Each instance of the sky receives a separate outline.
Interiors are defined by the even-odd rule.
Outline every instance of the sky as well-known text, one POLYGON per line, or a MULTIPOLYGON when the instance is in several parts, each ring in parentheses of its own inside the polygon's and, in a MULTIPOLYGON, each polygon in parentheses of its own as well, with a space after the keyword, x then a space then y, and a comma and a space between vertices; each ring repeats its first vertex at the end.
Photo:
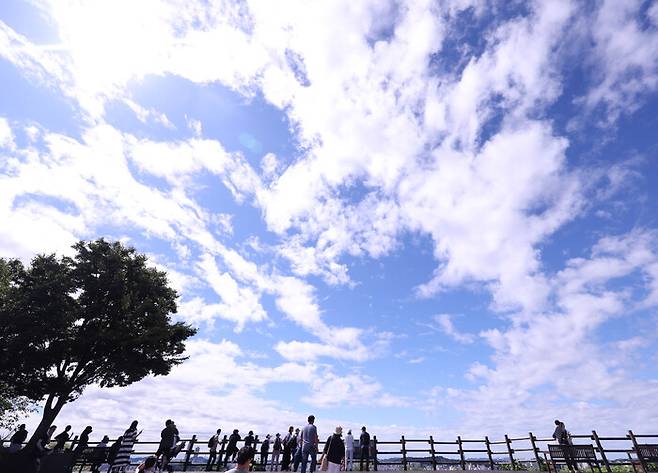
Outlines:
POLYGON ((321 435, 339 425, 354 429, 366 424, 379 438, 433 434, 435 439, 474 435, 550 434, 555 417, 564 420, 571 432, 651 432, 658 420, 658 1, 334 0, 330 1, 210 0, 9 0, 0 2, 0 256, 26 260, 39 253, 70 254, 73 242, 103 237, 131 244, 167 275, 180 296, 175 318, 200 329, 187 343, 188 360, 165 377, 148 378, 125 388, 89 387, 76 402, 64 408, 57 424, 93 425, 97 434, 118 434, 135 418, 154 439, 166 418, 174 418, 183 433, 204 435, 218 428, 274 434, 315 414, 321 435))

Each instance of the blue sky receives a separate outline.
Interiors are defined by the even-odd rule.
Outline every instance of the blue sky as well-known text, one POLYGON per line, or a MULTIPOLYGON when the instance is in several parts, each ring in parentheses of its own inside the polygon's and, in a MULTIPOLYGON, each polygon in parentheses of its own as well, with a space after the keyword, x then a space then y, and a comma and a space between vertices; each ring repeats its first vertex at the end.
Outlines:
POLYGON ((174 418, 185 433, 207 433, 218 427, 274 432, 316 413, 322 432, 339 423, 353 428, 366 424, 382 437, 413 433, 440 436, 549 432, 553 418, 564 418, 571 430, 648 431, 658 420, 656 359, 658 287, 658 140, 658 3, 643 1, 490 2, 477 0, 328 2, 132 1, 3 1, 0 14, 0 255, 27 260, 38 252, 68 252, 75 240, 105 237, 129 242, 167 272, 181 295, 177 317, 200 328, 188 345, 190 359, 165 378, 151 378, 124 389, 91 388, 62 414, 61 422, 90 423, 115 434, 136 417, 153 432, 167 416, 174 418))

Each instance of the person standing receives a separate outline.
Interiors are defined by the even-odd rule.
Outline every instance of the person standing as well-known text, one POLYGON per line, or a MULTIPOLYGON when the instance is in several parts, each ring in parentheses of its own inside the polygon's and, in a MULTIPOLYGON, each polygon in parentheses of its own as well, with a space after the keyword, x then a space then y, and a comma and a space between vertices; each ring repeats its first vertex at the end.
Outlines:
POLYGON ((554 422, 556 426, 552 437, 559 442, 557 443, 562 446, 566 463, 568 468, 570 471, 578 469, 577 463, 572 460, 571 449, 571 440, 568 431, 567 431, 564 423, 556 419, 554 422))
POLYGON ((303 445, 301 437, 300 428, 295 429, 293 457, 294 455, 293 470, 296 473, 299 466, 301 462, 302 456, 302 445, 303 445))
MULTIPOLYGON (((208 460, 206 468, 206 471, 211 471, 212 467, 215 463, 217 455, 217 449, 220 441, 219 438, 221 433, 221 429, 217 429, 216 434, 211 437, 208 442, 208 446, 210 451, 208 460)), ((221 457, 220 460, 221 463, 221 457)))
POLYGON ((301 462, 301 473, 306 473, 309 454, 311 456, 310 473, 314 473, 317 461, 317 450, 319 442, 317 432, 317 428, 314 424, 315 418, 312 414, 308 418, 308 424, 302 429, 301 434, 302 449, 301 453, 302 457, 301 462))
POLYGON ((345 444, 346 456, 345 469, 351 471, 353 468, 353 458, 354 442, 354 438, 350 429, 346 435, 345 444))
POLYGON ((11 436, 10 440, 9 453, 14 453, 20 450, 27 437, 28 432, 27 432, 25 424, 21 424, 16 432, 11 436))
POLYGON ((173 455, 174 449, 179 437, 179 433, 173 420, 167 419, 165 423, 165 427, 161 432, 161 440, 155 455, 162 457, 161 467, 164 471, 173 455))
POLYGON ((365 458, 365 471, 369 471, 370 445, 370 436, 364 425, 361 430, 360 440, 359 438, 360 468, 364 472, 363 464, 365 458))
POLYGON ((73 452, 73 462, 74 464, 82 454, 84 450, 88 447, 89 440, 89 436, 92 431, 93 430, 91 426, 86 426, 80 435, 77 441, 75 448, 73 452))
POLYGON ((102 439, 100 443, 93 449, 93 455, 91 467, 91 473, 99 473, 101 465, 107 461, 108 448, 107 446, 109 442, 109 438, 106 434, 102 439))
POLYGON ((282 443, 279 432, 277 433, 273 444, 273 448, 271 462, 270 471, 277 471, 279 464, 279 460, 282 447, 282 443))
POLYGON ((294 427, 290 426, 286 435, 283 440, 283 453, 281 467, 281 471, 287 471, 290 469, 291 457, 293 450, 294 445, 293 441, 294 433, 294 427))
POLYGON ((335 433, 328 438, 325 444, 323 452, 323 457, 327 459, 327 473, 339 473, 341 466, 344 462, 345 456, 345 446, 342 437, 342 426, 336 426, 335 433))
POLYGON ((255 448, 255 438, 253 433, 254 432, 250 430, 247 435, 244 439, 244 446, 247 447, 255 448))
POLYGON ((237 444, 241 439, 238 429, 234 429, 228 440, 228 442, 224 464, 225 468, 228 465, 229 458, 234 461, 237 453, 239 453, 237 446, 237 444))
POLYGON ((113 465, 115 461, 123 439, 123 436, 119 436, 115 442, 109 447, 107 458, 107 462, 109 466, 109 470, 112 471, 113 469, 113 465))
POLYGON ((64 431, 60 433, 54 437, 56 444, 53 449, 54 452, 59 452, 63 450, 67 441, 71 438, 69 433, 71 429, 71 425, 67 425, 64 430, 64 431))
POLYGON ((271 438, 269 434, 267 434, 261 445, 260 454, 260 466, 262 467, 262 471, 266 471, 267 459, 269 453, 270 443, 270 438, 271 438))
POLYGON ((138 421, 134 420, 129 427, 123 434, 121 443, 111 468, 111 473, 124 473, 129 467, 131 454, 136 441, 141 432, 137 432, 138 421))

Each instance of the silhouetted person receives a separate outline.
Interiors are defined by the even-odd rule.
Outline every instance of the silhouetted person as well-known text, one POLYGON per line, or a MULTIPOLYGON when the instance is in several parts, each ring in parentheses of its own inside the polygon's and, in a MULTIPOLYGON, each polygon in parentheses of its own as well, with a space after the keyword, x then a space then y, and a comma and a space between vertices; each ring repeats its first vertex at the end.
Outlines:
POLYGON ((75 448, 73 452, 73 462, 77 461, 81 455, 83 451, 87 448, 89 440, 89 436, 92 431, 93 430, 91 426, 86 426, 82 433, 80 435, 76 444, 75 448))
POLYGON ((311 458, 310 473, 315 471, 317 459, 317 450, 319 441, 317 433, 317 428, 314 424, 315 418, 312 414, 308 418, 308 424, 303 428, 301 432, 302 446, 301 473, 306 473, 306 470, 309 454, 311 458))
POLYGON ((67 425, 64 430, 64 431, 60 433, 54 437, 56 444, 53 449, 55 452, 62 451, 64 448, 66 443, 71 438, 69 433, 71 429, 71 425, 67 425))
POLYGON ((254 457, 254 449, 251 447, 242 447, 237 454, 237 463, 236 467, 225 473, 244 473, 250 471, 251 463, 254 457))
POLYGON ((129 470, 130 459, 134 444, 141 433, 137 431, 138 421, 134 420, 129 427, 124 433, 115 458, 114 459, 111 471, 114 472, 123 472, 129 470))
POLYGON ((54 426, 49 427, 46 432, 39 437, 36 442, 34 452, 36 461, 38 466, 36 471, 38 471, 40 464, 42 458, 47 455, 52 453, 52 450, 48 448, 48 445, 56 428, 55 424, 54 426))
MULTIPOLYGON (((212 436, 209 440, 208 444, 209 450, 209 456, 206 468, 206 471, 211 471, 212 467, 215 463, 217 455, 217 449, 220 442, 219 438, 221 433, 221 429, 217 429, 216 434, 212 436)), ((221 463, 221 457, 220 460, 221 463)))
POLYGON ((263 468, 263 471, 265 471, 265 467, 267 463, 267 458, 269 453, 270 443, 270 436, 271 435, 267 434, 261 445, 260 452, 260 464, 263 468))
POLYGON ((161 468, 164 470, 167 466, 174 453, 174 448, 179 438, 179 433, 173 420, 169 419, 165 423, 165 427, 161 432, 161 440, 156 455, 161 455, 162 459, 161 468))
POLYGON ((281 467, 281 471, 288 471, 290 468, 291 456, 294 448, 293 441, 294 431, 294 427, 290 426, 287 433, 282 442, 283 446, 283 451, 281 467))
POLYGON ((365 426, 363 426, 359 441, 360 457, 360 468, 362 471, 364 470, 363 465, 365 459, 365 471, 369 471, 370 446, 370 436, 367 431, 365 426))
POLYGON ((282 443, 279 432, 277 433, 274 440, 272 452, 271 463, 270 471, 274 471, 278 470, 280 454, 282 447, 282 443))
POLYGON ((225 456, 224 465, 227 466, 230 457, 233 462, 235 459, 235 457, 238 452, 237 444, 241 439, 238 429, 234 429, 233 433, 229 437, 225 456))
POLYGON ((121 444, 123 440, 123 436, 120 436, 109 448, 107 458, 107 462, 110 468, 110 471, 112 471, 113 466, 117 457, 121 444))
POLYGON ((99 473, 101 465, 107 461, 109 437, 105 435, 99 444, 93 448, 93 454, 91 468, 91 473, 99 473))
POLYGON ((20 450, 22 447, 23 442, 25 442, 28 433, 26 429, 25 424, 21 424, 16 432, 12 436, 10 439, 9 453, 14 453, 20 450))
POLYGON ((302 458, 302 447, 303 445, 300 433, 300 429, 296 427, 295 432, 294 440, 293 461, 293 471, 296 472, 301 462, 302 458))
POLYGON ((254 432, 250 430, 247 435, 244 439, 244 446, 246 447, 250 447, 254 448, 255 446, 255 438, 253 433, 254 432))

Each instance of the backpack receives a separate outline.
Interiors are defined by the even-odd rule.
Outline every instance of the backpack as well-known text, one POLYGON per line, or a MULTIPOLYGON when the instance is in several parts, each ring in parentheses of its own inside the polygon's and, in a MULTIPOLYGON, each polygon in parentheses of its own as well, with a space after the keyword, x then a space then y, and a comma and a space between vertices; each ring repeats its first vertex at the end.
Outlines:
POLYGON ((209 447, 207 448, 212 448, 215 443, 215 436, 212 436, 208 441, 207 446, 209 447))

